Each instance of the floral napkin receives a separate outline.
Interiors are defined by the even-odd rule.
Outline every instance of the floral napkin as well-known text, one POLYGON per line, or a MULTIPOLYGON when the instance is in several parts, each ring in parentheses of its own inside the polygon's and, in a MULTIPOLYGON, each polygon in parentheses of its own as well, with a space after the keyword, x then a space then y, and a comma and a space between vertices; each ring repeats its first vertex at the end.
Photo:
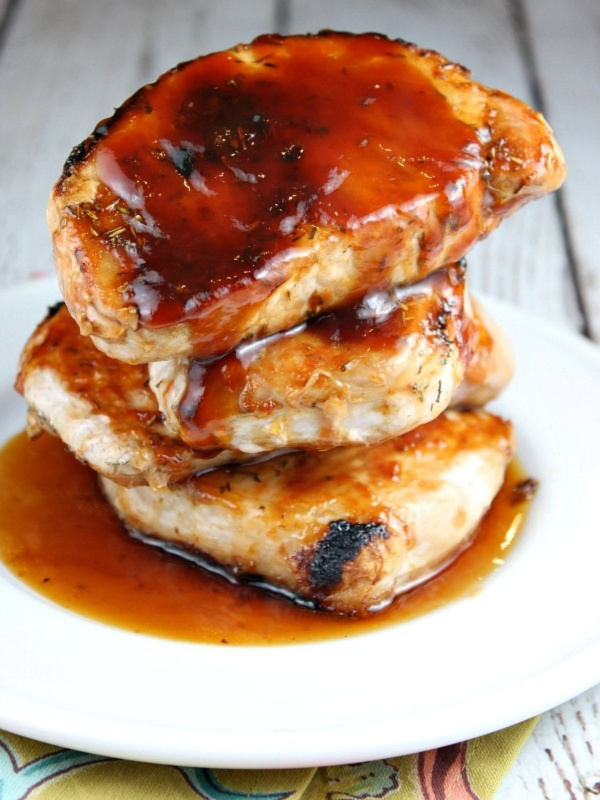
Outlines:
POLYGON ((381 798, 389 800, 489 800, 495 793, 537 721, 533 719, 500 731, 465 742, 414 755, 335 767, 268 770, 243 770, 196 768, 159 765, 113 759, 71 750, 60 749, 0 730, 0 800, 57 800, 192 800, 197 797, 212 800, 341 800, 381 798))

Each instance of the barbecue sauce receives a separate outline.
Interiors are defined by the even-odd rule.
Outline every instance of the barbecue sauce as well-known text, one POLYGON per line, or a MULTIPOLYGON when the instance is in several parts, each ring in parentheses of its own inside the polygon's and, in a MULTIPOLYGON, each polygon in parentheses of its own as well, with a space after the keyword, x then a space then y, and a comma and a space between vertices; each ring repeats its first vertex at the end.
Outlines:
MULTIPOLYGON (((472 223, 466 198, 468 182, 478 181, 486 166, 485 135, 458 119, 451 104, 396 43, 375 34, 354 35, 329 33, 312 36, 262 36, 253 43, 196 59, 167 72, 157 83, 143 87, 71 154, 62 179, 67 184, 71 169, 87 159, 93 160, 101 183, 93 203, 67 207, 63 221, 73 227, 73 240, 90 240, 119 264, 119 285, 126 287, 124 298, 146 326, 155 328, 200 317, 218 298, 231 321, 265 298, 284 278, 286 253, 312 248, 320 232, 356 232, 372 223, 398 215, 417 220, 425 213, 450 222, 455 231, 472 223)), ((441 231, 430 225, 429 240, 422 242, 423 261, 440 246, 441 231)), ((203 325, 211 327, 211 317, 205 315, 203 325)))
POLYGON ((216 644, 275 645, 344 637, 401 622, 437 609, 456 599, 476 594, 487 576, 502 564, 523 520, 530 494, 528 484, 515 461, 509 468, 504 485, 469 548, 438 576, 396 599, 387 609, 366 618, 345 618, 310 610, 251 586, 233 584, 178 557, 129 536, 99 492, 95 473, 78 463, 59 440, 44 434, 31 442, 23 432, 10 440, 0 452, 0 560, 24 583, 52 601, 76 613, 136 633, 178 640, 216 644))
MULTIPOLYGON (((230 446, 230 419, 238 419, 240 412, 255 415, 267 423, 285 403, 299 410, 318 407, 330 400, 345 404, 353 403, 352 388, 348 388, 344 378, 347 368, 357 365, 364 382, 376 383, 385 373, 385 365, 419 342, 417 358, 434 352, 442 365, 452 358, 467 362, 471 354, 470 334, 476 328, 464 313, 465 269, 459 264, 439 270, 416 283, 387 292, 368 293, 359 303, 345 306, 318 316, 288 331, 240 346, 229 353, 208 363, 198 359, 190 359, 187 366, 186 387, 177 405, 179 436, 192 447, 204 449, 230 446), (285 365, 285 380, 272 377, 280 365, 285 365)), ((356 394, 365 402, 362 383, 356 394)))

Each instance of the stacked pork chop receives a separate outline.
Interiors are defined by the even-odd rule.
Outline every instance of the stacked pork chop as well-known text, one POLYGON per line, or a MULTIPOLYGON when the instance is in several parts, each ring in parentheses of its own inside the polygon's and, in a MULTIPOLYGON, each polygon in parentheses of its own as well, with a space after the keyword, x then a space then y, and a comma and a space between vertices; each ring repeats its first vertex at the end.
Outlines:
POLYGON ((500 487, 515 445, 511 425, 481 408, 507 383, 513 366, 505 336, 468 294, 464 256, 473 244, 524 203, 557 188, 566 172, 561 153, 545 121, 521 102, 473 82, 466 71, 435 53, 380 36, 325 32, 315 36, 267 37, 181 65, 134 95, 72 152, 50 199, 49 219, 64 302, 41 323, 24 350, 17 385, 29 404, 29 431, 50 430, 99 474, 104 494, 130 529, 197 552, 235 576, 264 583, 313 606, 349 615, 375 609, 444 566, 469 540, 500 487))

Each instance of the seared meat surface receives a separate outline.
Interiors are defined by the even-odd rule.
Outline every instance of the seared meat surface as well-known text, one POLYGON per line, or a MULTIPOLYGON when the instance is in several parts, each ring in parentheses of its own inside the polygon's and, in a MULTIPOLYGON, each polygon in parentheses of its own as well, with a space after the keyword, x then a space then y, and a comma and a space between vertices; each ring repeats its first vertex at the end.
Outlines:
POLYGON ((149 365, 132 365, 114 360, 97 350, 88 337, 82 336, 63 304, 37 327, 23 351, 16 385, 28 403, 28 428, 31 436, 44 429, 60 437, 79 460, 115 481, 127 486, 148 484, 158 490, 196 473, 235 461, 245 462, 290 449, 326 449, 349 443, 375 443, 395 437, 436 417, 450 404, 475 405, 497 393, 506 379, 510 359, 498 348, 499 332, 493 338, 480 324, 481 308, 472 318, 463 312, 464 283, 460 268, 441 271, 396 297, 395 306, 388 296, 376 298, 380 312, 385 299, 390 314, 374 326, 366 304, 364 320, 353 316, 352 329, 338 330, 345 316, 335 315, 292 335, 252 345, 204 367, 205 374, 193 375, 193 365, 176 361, 149 365), (200 398, 194 417, 184 422, 180 410, 193 397, 200 398), (173 408, 178 384, 187 387, 177 409, 173 408), (188 370, 199 383, 190 385, 188 370))
POLYGON ((484 411, 447 411, 435 420, 399 438, 369 447, 344 447, 325 452, 288 454, 248 467, 243 465, 221 468, 170 487, 169 492, 156 492, 146 487, 125 488, 103 477, 101 483, 105 494, 129 529, 196 551, 241 577, 259 578, 318 607, 345 614, 364 613, 388 602, 394 595, 434 574, 466 545, 502 483, 506 467, 515 447, 510 424, 484 411))
POLYGON ((470 314, 474 323, 469 330, 470 357, 462 383, 457 388, 451 401, 452 406, 476 407, 483 406, 497 397, 511 380, 514 370, 514 359, 511 345, 507 333, 486 311, 481 302, 469 295, 470 314))
POLYGON ((242 342, 289 329, 315 314, 355 302, 367 291, 383 291, 418 279, 440 266, 459 260, 472 244, 522 204, 558 187, 566 173, 560 151, 545 120, 520 101, 474 82, 467 71, 433 52, 374 34, 357 35, 326 32, 315 36, 265 37, 182 65, 140 90, 73 151, 50 199, 48 216, 63 295, 78 325, 109 355, 133 363, 187 357, 208 358, 228 351, 242 342))
POLYGON ((460 390, 462 403, 481 393, 483 382, 493 383, 499 377, 486 374, 491 338, 480 331, 479 320, 466 312, 464 269, 458 265, 438 271, 417 283, 388 292, 371 293, 355 306, 327 313, 286 333, 239 347, 226 356, 208 363, 192 359, 177 359, 149 364, 150 381, 167 424, 176 435, 197 449, 223 448, 259 454, 281 448, 323 449, 350 444, 373 444, 402 434, 440 415, 460 390), (467 368, 475 358, 479 365, 470 386, 459 389, 467 368), (474 341, 480 341, 484 354, 474 352, 474 341))
POLYGON ((98 472, 126 485, 148 483, 155 488, 164 488, 168 483, 235 458, 236 453, 203 453, 193 450, 171 434, 164 424, 155 398, 148 386, 147 365, 128 365, 111 359, 96 349, 90 339, 81 335, 65 306, 61 305, 42 322, 30 338, 23 351, 16 386, 28 403, 28 429, 31 436, 43 430, 59 436, 78 459, 98 472))

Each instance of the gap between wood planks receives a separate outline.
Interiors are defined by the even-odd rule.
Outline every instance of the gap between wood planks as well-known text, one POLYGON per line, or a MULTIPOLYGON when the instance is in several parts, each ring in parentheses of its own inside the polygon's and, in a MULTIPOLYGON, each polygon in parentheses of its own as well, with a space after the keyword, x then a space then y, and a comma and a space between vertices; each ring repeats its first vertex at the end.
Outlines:
POLYGON ((276 0, 275 7, 275 31, 283 35, 289 33, 290 25, 290 11, 289 0, 276 0))
POLYGON ((5 7, 0 19, 0 53, 7 38, 18 8, 22 0, 7 0, 5 7))
MULTIPOLYGON (((521 56, 527 69, 531 94, 535 107, 546 116, 546 106, 533 46, 529 19, 525 8, 526 0, 509 0, 509 9, 512 17, 516 40, 521 56)), ((572 237, 568 223, 562 190, 560 189, 554 193, 554 199, 569 272, 573 285, 577 306, 581 319, 580 333, 591 341, 593 339, 589 315, 582 288, 581 271, 572 237)))

